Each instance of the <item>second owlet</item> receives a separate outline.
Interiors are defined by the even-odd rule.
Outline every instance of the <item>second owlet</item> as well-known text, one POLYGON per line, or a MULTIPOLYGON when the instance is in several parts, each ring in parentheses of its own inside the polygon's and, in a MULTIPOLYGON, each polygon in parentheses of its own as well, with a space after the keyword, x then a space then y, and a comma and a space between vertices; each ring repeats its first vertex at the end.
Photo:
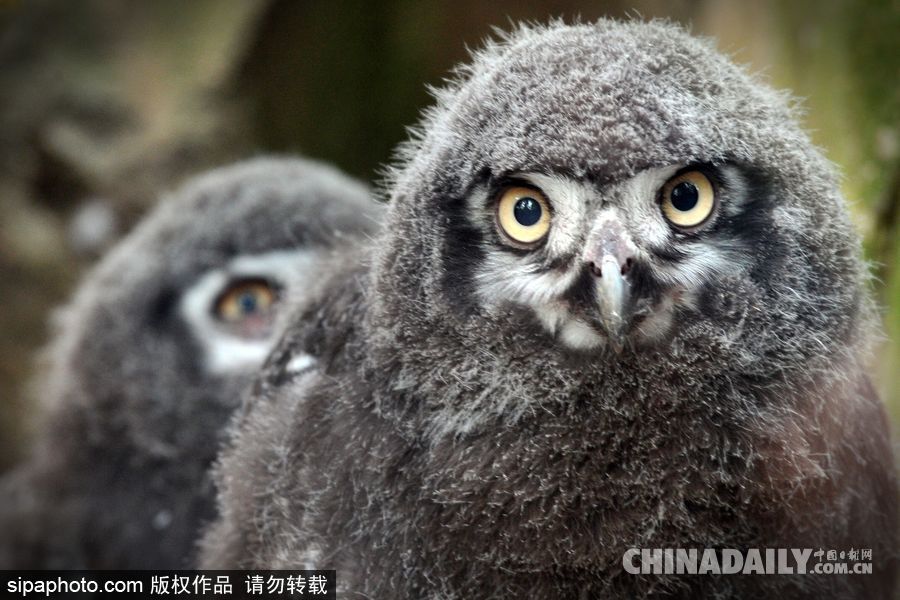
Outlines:
POLYGON ((316 264, 335 246, 346 245, 376 229, 379 211, 363 185, 322 164, 298 159, 258 159, 201 175, 164 201, 91 272, 63 312, 42 382, 46 410, 30 459, 4 478, 0 492, 0 568, 128 569, 170 569, 191 567, 199 528, 213 516, 213 489, 207 472, 219 446, 220 435, 241 394, 276 341, 288 298, 301 292, 316 264))
POLYGON ((787 100, 699 40, 670 24, 603 21, 592 24, 523 27, 477 53, 427 112, 389 182, 391 206, 382 232, 358 259, 323 283, 268 364, 251 407, 219 468, 221 518, 204 540, 206 567, 314 567, 335 569, 343 597, 404 598, 888 598, 897 564, 897 485, 886 418, 864 369, 875 329, 866 273, 833 168, 803 133, 787 100), (629 549, 872 549, 872 575, 633 575, 622 560, 629 549), (291 375, 283 367, 307 351, 319 359, 318 369, 291 375))

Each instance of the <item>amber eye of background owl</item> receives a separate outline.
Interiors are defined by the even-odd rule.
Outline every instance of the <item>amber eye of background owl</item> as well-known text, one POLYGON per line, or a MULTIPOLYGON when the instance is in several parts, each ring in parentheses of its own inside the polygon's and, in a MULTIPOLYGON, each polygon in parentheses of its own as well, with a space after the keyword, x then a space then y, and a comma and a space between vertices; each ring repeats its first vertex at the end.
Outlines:
POLYGON ((277 291, 271 283, 262 279, 242 279, 230 283, 219 295, 214 303, 213 311, 217 318, 227 323, 238 323, 248 318, 266 316, 270 311, 277 298, 277 291))
POLYGON ((699 171, 688 171, 675 176, 665 184, 662 191, 661 206, 663 214, 667 220, 677 227, 688 229, 697 227, 705 222, 713 214, 715 207, 715 192, 713 186, 708 177, 699 171))
POLYGON ((549 230, 551 217, 549 203, 544 195, 538 190, 522 186, 515 186, 504 189, 501 193, 497 205, 497 221, 500 229, 514 244, 527 246, 535 244, 545 237, 549 230))

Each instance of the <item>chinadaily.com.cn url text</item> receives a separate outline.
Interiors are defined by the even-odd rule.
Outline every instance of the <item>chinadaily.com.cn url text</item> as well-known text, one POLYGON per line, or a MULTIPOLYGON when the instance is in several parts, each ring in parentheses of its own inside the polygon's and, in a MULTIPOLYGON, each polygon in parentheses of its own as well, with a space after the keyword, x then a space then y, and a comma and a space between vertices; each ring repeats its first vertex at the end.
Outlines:
POLYGON ((852 548, 844 550, 766 548, 736 549, 658 548, 648 549, 630 548, 622 556, 622 566, 626 572, 635 575, 666 575, 677 574, 700 575, 710 574, 723 575, 739 574, 774 575, 812 574, 865 575, 872 573, 872 550, 852 548))

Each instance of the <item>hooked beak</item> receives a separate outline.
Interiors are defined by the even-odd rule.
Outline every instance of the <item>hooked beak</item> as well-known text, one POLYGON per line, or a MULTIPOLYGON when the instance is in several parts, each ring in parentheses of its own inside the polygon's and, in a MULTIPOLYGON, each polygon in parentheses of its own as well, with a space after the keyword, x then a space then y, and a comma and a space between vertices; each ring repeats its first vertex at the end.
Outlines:
POLYGON ((624 345, 627 322, 625 312, 630 296, 631 285, 627 279, 627 275, 633 263, 636 248, 626 230, 614 212, 608 209, 599 216, 590 234, 584 258, 596 280, 597 302, 602 324, 612 347, 616 352, 620 352, 624 345))
POLYGON ((630 291, 630 286, 622 274, 622 267, 614 257, 607 255, 601 259, 600 274, 600 279, 597 283, 597 298, 602 320, 611 344, 615 352, 620 352, 623 346, 626 321, 624 317, 624 307, 630 291))

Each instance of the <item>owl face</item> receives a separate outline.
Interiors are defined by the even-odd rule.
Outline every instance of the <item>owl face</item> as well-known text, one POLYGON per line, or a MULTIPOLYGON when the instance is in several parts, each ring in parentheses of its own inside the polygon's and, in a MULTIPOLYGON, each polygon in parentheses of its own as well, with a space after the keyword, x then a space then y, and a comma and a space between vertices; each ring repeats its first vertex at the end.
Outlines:
POLYGON ((557 347, 593 355, 631 349, 671 347, 677 339, 711 355, 705 364, 744 370, 774 357, 797 364, 821 353, 822 343, 845 346, 861 301, 859 248, 832 169, 799 126, 790 102, 717 52, 713 46, 670 24, 602 21, 592 24, 522 27, 476 53, 471 64, 458 69, 458 79, 436 93, 436 102, 399 154, 401 161, 390 175, 391 211, 373 282, 381 302, 373 322, 407 344, 426 345, 437 328, 448 330, 440 344, 459 337, 463 349, 487 337, 517 354, 533 347, 557 347), (534 328, 540 336, 524 340, 534 328))
POLYGON ((601 183, 560 174, 518 173, 488 178, 467 197, 466 222, 478 229, 483 246, 482 259, 475 268, 474 285, 480 304, 495 314, 511 308, 530 312, 549 334, 569 349, 589 351, 664 343, 676 330, 683 319, 702 318, 703 295, 724 278, 742 277, 771 261, 771 250, 761 262, 757 250, 772 212, 767 191, 738 165, 703 163, 652 168, 619 182, 601 183))

